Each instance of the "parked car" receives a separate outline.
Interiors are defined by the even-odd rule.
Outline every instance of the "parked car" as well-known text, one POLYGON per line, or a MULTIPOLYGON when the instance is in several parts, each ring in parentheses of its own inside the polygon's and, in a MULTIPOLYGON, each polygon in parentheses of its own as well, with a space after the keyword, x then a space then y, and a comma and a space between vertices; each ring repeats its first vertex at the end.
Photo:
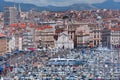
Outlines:
POLYGON ((0 56, 0 61, 3 61, 4 59, 4 57, 2 56, 0 56))
POLYGON ((10 53, 6 53, 8 54, 5 54, 7 58, 10 58, 11 54, 10 53))

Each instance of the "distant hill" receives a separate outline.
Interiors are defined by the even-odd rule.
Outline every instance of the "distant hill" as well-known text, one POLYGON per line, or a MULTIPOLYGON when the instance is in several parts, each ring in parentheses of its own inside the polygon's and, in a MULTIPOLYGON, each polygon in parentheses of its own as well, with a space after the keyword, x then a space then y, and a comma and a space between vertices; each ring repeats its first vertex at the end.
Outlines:
MULTIPOLYGON (((61 11, 74 10, 87 10, 95 8, 96 7, 91 6, 93 5, 85 4, 75 4, 68 6, 58 7, 54 6, 50 6, 40 7, 32 4, 28 4, 22 3, 19 5, 21 5, 21 9, 24 11, 28 11, 28 10, 32 9, 40 11, 46 10, 51 11, 61 11)), ((19 3, 15 3, 2 0, 0 0, 0 11, 3 11, 3 7, 6 6, 14 6, 14 4, 17 8, 19 4, 19 3)))
MULTIPOLYGON (((4 6, 14 6, 14 4, 17 8, 19 4, 19 3, 10 2, 2 0, 0 0, 0 11, 3 11, 4 6)), ((26 11, 32 9, 36 9, 36 10, 40 8, 35 5, 31 4, 26 4, 22 3, 20 4, 22 9, 22 10, 26 11)))
POLYGON ((75 10, 79 10, 77 11, 84 10, 88 10, 96 8, 95 7, 91 5, 87 4, 73 4, 73 5, 62 7, 51 6, 47 6, 46 9, 48 9, 50 11, 62 11, 75 10))
POLYGON ((114 2, 114 0, 108 0, 102 3, 94 4, 92 5, 100 9, 120 9, 120 2, 114 2))
MULTIPOLYGON (((102 9, 120 9, 120 2, 115 2, 112 0, 108 0, 102 3, 92 4, 91 5, 89 4, 75 4, 68 6, 56 7, 58 6, 42 6, 44 7, 33 5, 34 4, 29 4, 21 3, 20 6, 21 4, 21 8, 23 11, 27 11, 33 9, 34 10, 41 11, 45 10, 52 11, 62 11, 75 10, 79 10, 77 11, 84 10, 89 10, 97 8, 102 9)), ((18 8, 19 3, 10 2, 2 0, 0 0, 0 11, 3 11, 3 7, 6 6, 12 6, 16 5, 18 8)))

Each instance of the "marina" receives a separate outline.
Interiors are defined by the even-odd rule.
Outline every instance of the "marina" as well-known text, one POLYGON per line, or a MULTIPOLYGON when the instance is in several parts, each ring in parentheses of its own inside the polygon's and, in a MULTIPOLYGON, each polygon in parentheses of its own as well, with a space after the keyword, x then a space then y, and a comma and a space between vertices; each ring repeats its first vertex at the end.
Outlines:
POLYGON ((10 80, 16 79, 17 80, 80 80, 84 79, 82 80, 107 79, 113 79, 118 80, 120 76, 119 70, 120 72, 119 64, 120 66, 119 60, 118 51, 116 50, 105 48, 101 46, 98 47, 93 49, 87 48, 85 49, 81 49, 65 50, 63 49, 57 50, 57 52, 53 53, 48 50, 46 51, 36 51, 38 50, 32 51, 20 52, 16 54, 10 53, 14 55, 12 55, 4 62, 6 62, 6 66, 5 63, 3 66, 1 63, 1 69, 0 67, 1 75, 1 80, 3 77, 3 80, 8 80, 7 77, 10 80), (4 66, 6 67, 3 67, 4 66))

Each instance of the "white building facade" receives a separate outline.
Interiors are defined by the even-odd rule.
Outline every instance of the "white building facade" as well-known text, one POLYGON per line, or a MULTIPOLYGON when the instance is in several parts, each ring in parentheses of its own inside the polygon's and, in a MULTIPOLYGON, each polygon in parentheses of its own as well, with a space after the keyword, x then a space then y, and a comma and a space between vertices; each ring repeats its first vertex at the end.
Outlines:
POLYGON ((120 28, 118 27, 113 27, 115 28, 106 29, 108 28, 103 29, 102 34, 102 44, 103 46, 107 46, 107 47, 111 48, 111 46, 118 47, 120 44, 120 28))
POLYGON ((68 49, 73 49, 74 48, 74 44, 73 40, 70 40, 69 38, 69 34, 68 36, 67 32, 63 32, 59 34, 57 41, 55 41, 55 48, 59 48, 68 49))
POLYGON ((23 46, 22 41, 22 37, 19 37, 19 45, 18 49, 21 50, 22 50, 22 44, 23 46))
POLYGON ((9 52, 13 52, 11 51, 15 49, 15 37, 13 36, 9 39, 8 43, 8 47, 9 45, 8 50, 9 52))

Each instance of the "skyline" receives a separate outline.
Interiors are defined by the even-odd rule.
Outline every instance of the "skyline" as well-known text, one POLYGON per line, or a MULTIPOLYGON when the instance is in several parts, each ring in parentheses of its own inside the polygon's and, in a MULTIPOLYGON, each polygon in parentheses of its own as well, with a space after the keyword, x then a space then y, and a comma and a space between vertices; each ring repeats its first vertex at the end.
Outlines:
MULTIPOLYGON (((67 6, 78 3, 89 3, 87 4, 101 3, 106 1, 108 0, 98 0, 100 1, 96 0, 88 0, 90 1, 86 0, 59 0, 61 1, 57 0, 5 0, 3 1, 7 1, 19 3, 28 3, 33 4, 39 6, 50 6, 48 5, 57 6, 67 6)), ((120 2, 120 0, 114 0, 112 1, 119 2, 120 2)))
MULTIPOLYGON (((115 2, 112 0, 108 0, 102 3, 84 4, 80 3, 76 3, 72 0, 74 3, 69 6, 62 5, 62 7, 54 6, 36 6, 32 4, 28 3, 19 3, 0 0, 0 46, 0 80, 120 80, 120 2, 115 2)), ((69 2, 61 0, 56 3, 69 3, 69 2)), ((43 2, 45 5, 52 4, 46 0, 47 3, 43 2)), ((56 0, 52 1, 55 5, 56 0)), ((33 0, 28 0, 31 2, 33 0)), ((94 2, 96 1, 91 0, 94 2)))

